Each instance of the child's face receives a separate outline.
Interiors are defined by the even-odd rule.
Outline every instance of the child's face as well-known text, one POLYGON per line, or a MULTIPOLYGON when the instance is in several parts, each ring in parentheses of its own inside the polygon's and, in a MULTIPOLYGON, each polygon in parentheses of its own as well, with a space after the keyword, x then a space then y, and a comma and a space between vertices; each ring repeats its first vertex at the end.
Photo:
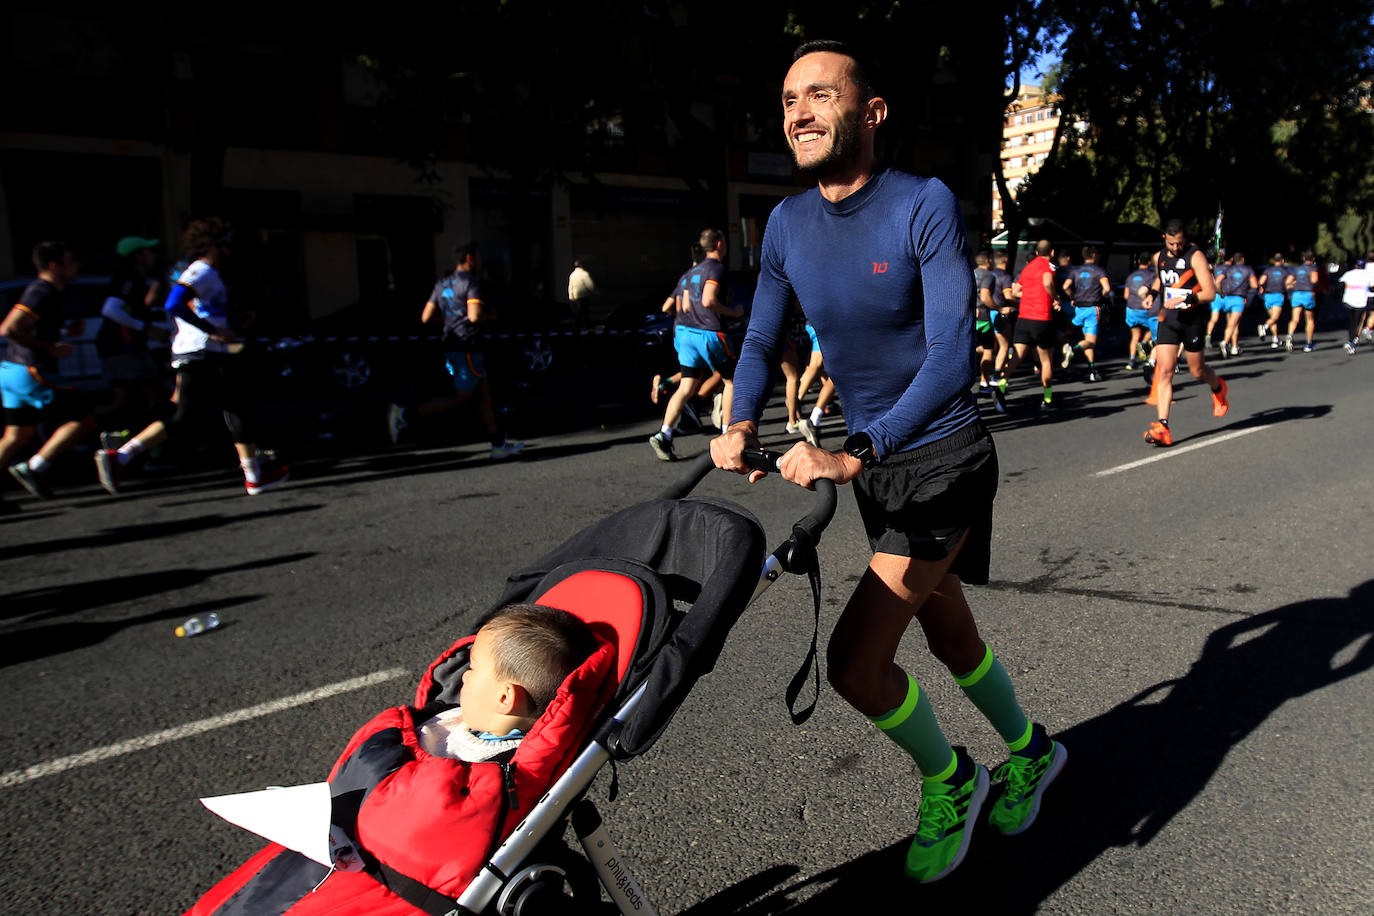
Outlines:
POLYGON ((511 686, 497 680, 492 662, 490 646, 491 640, 486 628, 479 630, 469 652, 469 666, 463 677, 459 700, 466 726, 471 730, 498 733, 503 733, 501 717, 506 713, 501 699, 511 686))

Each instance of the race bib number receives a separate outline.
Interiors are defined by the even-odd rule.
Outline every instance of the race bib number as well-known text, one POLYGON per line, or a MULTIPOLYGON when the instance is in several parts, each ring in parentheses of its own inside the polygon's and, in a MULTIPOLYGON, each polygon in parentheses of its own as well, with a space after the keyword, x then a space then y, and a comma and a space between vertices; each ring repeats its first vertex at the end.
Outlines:
POLYGON ((1175 288, 1171 287, 1165 287, 1163 291, 1164 295, 1163 308, 1174 310, 1184 310, 1193 307, 1186 301, 1190 291, 1186 289, 1175 288))

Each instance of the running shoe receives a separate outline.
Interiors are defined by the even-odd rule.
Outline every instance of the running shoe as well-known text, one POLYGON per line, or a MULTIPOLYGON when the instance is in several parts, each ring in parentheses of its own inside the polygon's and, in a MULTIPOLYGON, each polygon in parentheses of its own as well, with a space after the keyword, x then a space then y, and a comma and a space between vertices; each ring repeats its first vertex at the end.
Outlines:
POLYGON ((906 857, 904 869, 906 875, 923 883, 929 883, 945 877, 961 863, 967 851, 978 815, 989 791, 990 781, 986 768, 972 761, 963 746, 954 749, 961 766, 966 765, 973 770, 972 778, 960 785, 930 781, 923 782, 918 828, 906 857))
POLYGON ((1063 745, 1048 738, 1042 725, 1034 724, 1033 729, 1049 748, 1041 757, 1031 758, 1011 754, 1007 763, 998 768, 992 778, 1003 785, 1003 792, 989 811, 989 823, 1004 835, 1017 835, 1031 827, 1038 814, 1043 793, 1062 770, 1067 758, 1067 752, 1063 745))
POLYGON ((289 465, 281 465, 262 471, 257 482, 244 481, 247 494, 251 496, 259 495, 264 492, 277 488, 287 482, 290 476, 289 465))
POLYGON ((818 448, 820 447, 820 440, 818 432, 815 426, 806 418, 802 418, 798 423, 798 430, 809 444, 818 448))
POLYGON ((1132 357, 1127 360, 1125 367, 1127 371, 1134 371, 1137 367, 1136 358, 1132 357))
POLYGON ((1148 443, 1163 447, 1171 446, 1173 442, 1169 428, 1159 421, 1154 421, 1144 434, 1144 440, 1148 443))
POLYGON ((1229 387, 1223 378, 1218 377, 1219 385, 1219 390, 1212 393, 1213 413, 1215 417, 1221 417, 1225 415, 1229 409, 1228 391, 1229 387))
POLYGON ((1067 369, 1070 365, 1073 359, 1074 351, 1072 345, 1066 343, 1062 347, 1062 354, 1061 367, 1067 369))
POLYGON ((501 460, 515 456, 523 450, 526 446, 525 442, 506 439, 499 445, 491 446, 490 455, 493 460, 501 460))
POLYGON ((1293 340, 1291 335, 1287 335, 1284 345, 1286 352, 1292 352, 1294 348, 1293 340))
POLYGON ((667 438, 661 431, 648 438, 649 443, 659 460, 669 462, 678 460, 673 445, 672 440, 667 438))
POLYGON ((101 486, 112 495, 119 495, 121 487, 124 468, 119 461, 118 452, 113 449, 103 449, 95 453, 94 458, 98 476, 101 486))
POLYGON ((1236 356, 1241 354, 1241 349, 1238 344, 1232 344, 1230 350, 1231 356, 1236 356))
POLYGON ((28 462, 24 461, 8 466, 9 473, 32 495, 41 499, 51 499, 54 495, 40 475, 31 469, 28 462))
POLYGON ((1102 380, 1100 375, 1095 369, 1089 372, 1088 382, 1099 382, 1102 380))
POLYGON ((717 392, 713 397, 711 419, 713 426, 720 430, 724 430, 723 403, 723 392, 717 392))
POLYGON ((1352 355, 1355 353, 1356 347, 1354 343, 1347 341, 1343 346, 1343 348, 1347 353, 1352 355))
POLYGON ((1003 388, 999 386, 993 386, 992 392, 995 408, 998 413, 1007 413, 1006 398, 1003 388))
POLYGON ((1303 352, 1313 352, 1315 348, 1314 344, 1310 341, 1305 344, 1303 348, 1303 352))
POLYGON ((1273 334, 1270 339, 1270 350, 1277 350, 1279 347, 1279 343, 1278 334, 1273 334))
POLYGON ((799 432, 798 423, 789 422, 785 425, 785 429, 788 434, 796 434, 799 432))
POLYGON ((1360 334, 1360 340, 1367 342, 1374 342, 1374 328, 1364 328, 1360 334))
POLYGON ((1266 336, 1267 330, 1267 325, 1262 324, 1258 326, 1258 335, 1259 339, 1263 340, 1266 336))
POLYGON ((118 431, 102 431, 99 436, 101 450, 116 450, 131 438, 131 432, 126 429, 118 431))
POLYGON ((393 445, 397 444, 401 433, 408 425, 404 416, 405 410, 401 405, 392 404, 388 406, 387 417, 387 429, 390 440, 393 445))

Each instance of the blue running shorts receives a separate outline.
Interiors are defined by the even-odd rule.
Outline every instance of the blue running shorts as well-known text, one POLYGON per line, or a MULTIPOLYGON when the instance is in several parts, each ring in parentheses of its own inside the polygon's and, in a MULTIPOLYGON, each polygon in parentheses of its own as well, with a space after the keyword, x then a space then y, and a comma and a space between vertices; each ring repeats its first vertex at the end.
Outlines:
POLYGON ((1294 291, 1290 293, 1290 306, 1293 308, 1299 308, 1312 309, 1315 304, 1315 297, 1313 291, 1294 291))
POLYGON ((485 370, 483 354, 456 350, 445 354, 448 372, 453 378, 455 391, 462 393, 469 393, 476 390, 485 378, 485 370))
POLYGON ((1081 328, 1084 335, 1096 336, 1098 332, 1098 309, 1094 307, 1086 307, 1076 306, 1073 315, 1072 324, 1081 328))
POLYGON ((1219 296, 1214 299, 1212 310, 1229 314, 1238 314, 1243 312, 1245 307, 1245 300, 1243 296, 1219 296))
POLYGON ((720 332, 680 325, 676 329, 674 343, 680 367, 686 372, 704 367, 713 372, 719 371, 724 375, 731 367, 732 356, 727 349, 724 335, 720 332))
POLYGON ((1264 307, 1267 309, 1273 309, 1282 308, 1284 304, 1284 295, 1281 293, 1264 293, 1264 307))

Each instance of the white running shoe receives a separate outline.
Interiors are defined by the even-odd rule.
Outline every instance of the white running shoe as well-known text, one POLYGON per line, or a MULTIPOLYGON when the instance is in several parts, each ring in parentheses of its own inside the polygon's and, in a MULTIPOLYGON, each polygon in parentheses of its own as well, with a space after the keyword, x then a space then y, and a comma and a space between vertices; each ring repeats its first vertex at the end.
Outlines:
POLYGON ((820 448, 820 440, 818 432, 815 426, 806 417, 798 421, 798 430, 803 436, 808 443, 814 447, 820 448))

